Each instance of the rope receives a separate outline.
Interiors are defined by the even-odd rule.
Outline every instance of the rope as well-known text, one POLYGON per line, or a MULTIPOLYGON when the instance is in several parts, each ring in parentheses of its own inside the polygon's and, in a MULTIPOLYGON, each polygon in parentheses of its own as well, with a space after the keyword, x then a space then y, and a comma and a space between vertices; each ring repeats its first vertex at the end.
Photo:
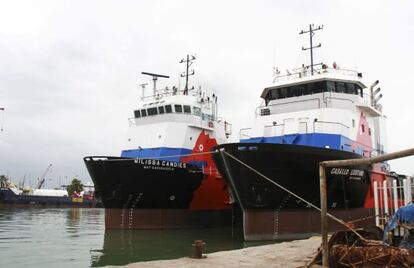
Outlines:
MULTIPOLYGON (((313 203, 309 202, 298 195, 292 192, 286 188, 274 181, 245 163, 232 155, 223 150, 222 152, 223 152, 242 165, 246 167, 260 176, 269 182, 273 184, 304 202, 315 209, 321 212, 321 209, 313 204, 313 203)), ((351 231, 357 235, 361 240, 365 241, 365 238, 364 238, 352 228, 349 226, 342 220, 336 217, 329 213, 327 213, 327 216, 344 226, 351 231)))

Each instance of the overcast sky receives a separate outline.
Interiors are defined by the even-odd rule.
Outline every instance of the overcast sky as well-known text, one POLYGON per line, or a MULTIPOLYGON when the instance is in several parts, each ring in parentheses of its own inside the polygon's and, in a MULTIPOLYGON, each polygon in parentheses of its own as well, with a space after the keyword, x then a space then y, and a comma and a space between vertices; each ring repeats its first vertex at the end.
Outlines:
MULTIPOLYGON (((177 62, 188 53, 198 55, 194 66, 196 74, 190 81, 196 87, 200 85, 219 96, 219 113, 234 125, 234 139, 238 139, 238 128, 249 126, 254 118, 254 108, 260 104, 260 91, 272 81, 272 67, 276 64, 282 71, 308 62, 308 55, 301 52, 301 46, 307 46, 308 38, 298 34, 301 29, 307 29, 309 24, 324 25, 324 29, 316 34, 315 41, 323 43, 316 53, 316 60, 328 63, 335 61, 343 68, 358 69, 370 83, 378 78, 384 96, 382 102, 388 121, 388 152, 414 147, 414 112, 413 105, 414 89, 412 85, 414 59, 413 44, 414 39, 414 1, 257 1, 156 1, 54 1, 0 1, 0 107, 4 107, 4 131, 0 133, 0 174, 8 174, 15 183, 26 177, 26 185, 31 181, 33 186, 49 164, 54 164, 46 188, 69 182, 77 174, 83 182, 91 180, 81 158, 88 155, 120 155, 128 125, 128 120, 141 95, 136 84, 150 82, 147 77, 140 75, 141 71, 155 72, 172 76, 159 85, 179 85, 179 75, 185 68, 177 62)), ((414 175, 414 158, 390 162, 394 171, 414 175)))

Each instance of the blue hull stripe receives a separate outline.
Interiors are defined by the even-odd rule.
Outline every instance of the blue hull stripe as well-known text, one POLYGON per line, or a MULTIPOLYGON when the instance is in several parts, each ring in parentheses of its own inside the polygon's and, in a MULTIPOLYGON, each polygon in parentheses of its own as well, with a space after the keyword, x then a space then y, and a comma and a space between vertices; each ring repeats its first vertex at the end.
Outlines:
MULTIPOLYGON (((352 145, 353 141, 348 138, 341 135, 335 134, 312 133, 310 134, 294 134, 281 136, 265 137, 260 137, 245 139, 240 140, 240 142, 253 143, 264 143, 287 144, 291 144, 309 146, 325 148, 330 147, 328 148, 352 152, 352 145)), ((355 153, 362 154, 362 147, 357 146, 355 153)))
POLYGON ((171 161, 179 162, 181 156, 184 155, 190 154, 192 150, 183 148, 175 148, 161 147, 159 148, 153 148, 137 149, 123 150, 121 153, 121 157, 130 158, 148 158, 161 159, 171 161), (173 157, 168 157, 171 156, 173 157))

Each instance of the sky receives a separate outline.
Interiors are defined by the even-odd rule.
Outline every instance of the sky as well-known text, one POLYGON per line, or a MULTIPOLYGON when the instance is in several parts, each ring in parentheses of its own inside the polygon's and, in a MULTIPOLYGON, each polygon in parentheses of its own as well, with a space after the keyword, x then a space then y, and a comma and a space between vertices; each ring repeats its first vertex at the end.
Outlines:
MULTIPOLYGON (((410 80, 413 76, 414 53, 412 49, 414 38, 413 1, 343 1, 329 0, 300 1, 232 0, 186 1, 182 0, 98 1, 21 1, 0 1, 0 106, 6 109, 0 113, 4 130, 0 134, 0 174, 6 174, 15 182, 23 181, 34 186, 51 162, 53 169, 47 174, 46 187, 52 187, 69 182, 76 176, 85 182, 91 180, 83 162, 83 157, 90 155, 120 155, 128 126, 127 118, 131 117, 141 94, 137 84, 150 82, 149 78, 139 74, 144 71, 170 75, 171 79, 160 81, 160 86, 184 85, 179 76, 185 67, 179 61, 188 54, 196 55, 197 59, 193 66, 196 74, 190 78, 190 84, 202 87, 217 94, 219 99, 219 114, 233 124, 233 140, 238 140, 238 128, 252 126, 255 107, 259 106, 261 90, 273 80, 273 65, 284 71, 310 62, 308 54, 301 51, 302 46, 308 46, 308 37, 298 33, 303 29, 308 29, 309 24, 324 25, 323 30, 317 32, 314 38, 316 43, 322 43, 322 47, 315 51, 315 61, 329 63, 336 61, 341 67, 362 72, 368 84, 378 79, 384 96, 381 102, 388 119, 388 153, 414 147, 414 130, 413 87, 410 80)), ((400 173, 414 175, 413 157, 390 162, 392 169, 400 173)))

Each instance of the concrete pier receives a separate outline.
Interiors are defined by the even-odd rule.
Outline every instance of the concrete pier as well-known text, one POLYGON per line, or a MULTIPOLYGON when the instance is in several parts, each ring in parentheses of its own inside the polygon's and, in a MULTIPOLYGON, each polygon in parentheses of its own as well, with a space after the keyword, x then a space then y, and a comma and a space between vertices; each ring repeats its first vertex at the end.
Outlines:
MULTIPOLYGON (((281 267, 285 268, 292 267, 302 267, 315 255, 318 248, 321 244, 321 237, 312 237, 308 239, 291 241, 268 245, 244 248, 238 250, 215 252, 216 253, 204 254, 207 258, 199 259, 192 259, 187 257, 171 260, 164 260, 133 263, 122 267, 132 268, 177 267, 224 267, 228 268, 235 267, 281 267)), ((114 266, 106 266, 109 267, 116 267, 114 266)))

